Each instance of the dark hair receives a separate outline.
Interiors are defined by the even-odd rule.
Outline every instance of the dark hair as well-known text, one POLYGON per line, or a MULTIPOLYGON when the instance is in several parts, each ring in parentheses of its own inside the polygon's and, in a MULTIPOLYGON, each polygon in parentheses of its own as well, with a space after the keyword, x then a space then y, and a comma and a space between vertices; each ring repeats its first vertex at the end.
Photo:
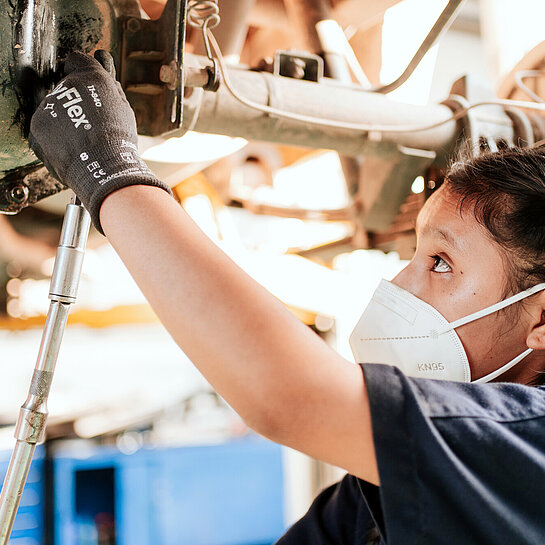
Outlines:
POLYGON ((499 244, 506 252, 510 284, 507 289, 512 292, 523 290, 537 283, 545 282, 545 146, 538 147, 505 149, 495 152, 485 152, 476 157, 458 160, 452 164, 446 175, 445 182, 446 189, 460 197, 460 208, 471 205, 476 219, 490 234, 493 240, 499 244))

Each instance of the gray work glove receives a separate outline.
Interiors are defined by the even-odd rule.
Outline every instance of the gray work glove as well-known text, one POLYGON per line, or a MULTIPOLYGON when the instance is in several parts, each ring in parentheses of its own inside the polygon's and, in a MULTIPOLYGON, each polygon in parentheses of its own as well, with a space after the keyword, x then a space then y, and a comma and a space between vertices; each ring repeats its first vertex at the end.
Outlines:
POLYGON ((65 64, 66 77, 43 100, 32 117, 29 138, 30 147, 53 175, 74 191, 90 214, 95 227, 103 234, 99 218, 100 207, 107 195, 123 187, 131 185, 148 185, 161 187, 170 193, 170 188, 155 176, 140 157, 137 151, 137 133, 135 117, 120 85, 113 76, 115 72, 112 57, 106 51, 98 51, 94 54, 102 63, 83 53, 71 53, 65 64))

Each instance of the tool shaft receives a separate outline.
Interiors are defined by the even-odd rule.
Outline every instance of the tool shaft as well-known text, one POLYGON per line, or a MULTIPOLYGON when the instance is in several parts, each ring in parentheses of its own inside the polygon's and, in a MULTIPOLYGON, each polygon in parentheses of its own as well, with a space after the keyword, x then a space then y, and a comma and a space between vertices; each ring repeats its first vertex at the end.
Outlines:
POLYGON ((48 413, 47 402, 55 368, 71 304, 75 302, 83 260, 84 251, 90 224, 90 216, 81 205, 69 204, 66 211, 50 287, 50 297, 51 302, 43 332, 39 351, 27 399, 20 410, 15 433, 16 442, 0 496, 0 545, 7 545, 9 540, 36 446, 44 440, 48 413))

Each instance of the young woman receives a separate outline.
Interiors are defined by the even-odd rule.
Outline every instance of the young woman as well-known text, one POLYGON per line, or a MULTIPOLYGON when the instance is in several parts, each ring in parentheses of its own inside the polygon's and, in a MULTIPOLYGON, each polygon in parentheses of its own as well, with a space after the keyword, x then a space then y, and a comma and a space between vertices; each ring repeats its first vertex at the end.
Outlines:
POLYGON ((30 140, 33 149, 55 175, 75 191, 89 211, 97 228, 106 234, 173 338, 212 384, 253 429, 271 439, 348 470, 350 476, 320 495, 306 516, 281 539, 280 544, 480 544, 535 544, 545 542, 545 508, 541 497, 545 491, 545 390, 539 386, 545 367, 545 277, 545 152, 541 150, 512 150, 453 165, 443 186, 426 203, 417 224, 418 245, 414 258, 392 283, 383 285, 372 300, 378 314, 359 323, 354 340, 365 364, 360 367, 343 359, 289 313, 285 307, 229 260, 192 222, 137 155, 135 118, 117 84, 95 60, 82 54, 72 54, 65 67, 69 75, 44 100, 32 119, 30 140), (408 377, 399 367, 421 376, 467 380, 486 377, 506 364, 513 365, 499 377, 511 383, 480 384, 408 377), (393 359, 377 366, 385 349, 393 359), (494 304, 505 300, 509 305, 499 310, 494 304), (99 95, 100 108, 87 89, 99 95))

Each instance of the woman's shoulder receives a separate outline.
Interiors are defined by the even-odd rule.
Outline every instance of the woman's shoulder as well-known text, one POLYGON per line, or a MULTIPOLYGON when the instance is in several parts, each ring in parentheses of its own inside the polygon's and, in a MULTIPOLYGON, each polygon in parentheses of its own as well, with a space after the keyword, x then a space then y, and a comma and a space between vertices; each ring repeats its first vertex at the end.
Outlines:
POLYGON ((484 384, 462 383, 454 383, 442 381, 415 381, 415 387, 419 392, 419 396, 429 415, 434 418, 481 418, 506 423, 545 418, 545 388, 512 383, 492 383, 484 384))
POLYGON ((395 397, 392 392, 397 392, 398 397, 411 400, 425 416, 436 419, 447 418, 482 418, 506 423, 545 418, 545 388, 511 383, 489 383, 485 384, 465 383, 407 377, 394 367, 379 365, 365 365, 364 372, 369 395, 373 396, 372 390, 382 399, 395 397), (390 394, 384 395, 386 389, 390 394))
POLYGON ((381 483, 380 492, 386 523, 386 534, 392 543, 416 542, 433 544, 458 543, 481 545, 485 543, 518 543, 525 545, 545 542, 545 525, 542 507, 535 499, 542 495, 545 475, 545 388, 508 383, 477 384, 410 378, 394 367, 366 364, 363 368, 370 402, 373 432, 381 483), (504 513, 509 513, 508 523, 504 513))

